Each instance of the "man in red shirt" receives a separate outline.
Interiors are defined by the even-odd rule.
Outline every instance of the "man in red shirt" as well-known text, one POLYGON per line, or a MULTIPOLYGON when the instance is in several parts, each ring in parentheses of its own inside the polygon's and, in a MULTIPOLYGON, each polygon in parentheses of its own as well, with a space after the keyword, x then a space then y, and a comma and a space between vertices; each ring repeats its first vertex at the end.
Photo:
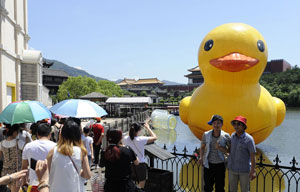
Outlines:
POLYGON ((96 118, 97 123, 96 123, 92 125, 92 129, 94 136, 93 140, 94 140, 93 144, 94 154, 94 163, 97 167, 98 164, 99 158, 99 153, 101 148, 102 140, 104 136, 104 127, 100 124, 101 120, 101 118, 99 117, 96 118))

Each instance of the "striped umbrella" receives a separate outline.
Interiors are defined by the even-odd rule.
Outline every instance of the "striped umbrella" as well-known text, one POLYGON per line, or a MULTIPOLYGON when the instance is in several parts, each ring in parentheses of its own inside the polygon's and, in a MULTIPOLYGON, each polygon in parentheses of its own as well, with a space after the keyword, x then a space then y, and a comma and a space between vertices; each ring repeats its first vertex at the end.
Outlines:
POLYGON ((60 102, 56 104, 52 107, 50 109, 51 112, 58 115, 73 117, 80 118, 88 118, 101 117, 108 114, 107 113, 107 112, 101 107, 95 103, 87 100, 77 99, 69 99, 60 102))
POLYGON ((51 117, 51 113, 44 105, 39 102, 35 101, 21 101, 17 102, 11 103, 1 112, 0 117, 0 122, 13 125, 14 124, 36 122, 40 120, 46 119, 50 119, 51 117))

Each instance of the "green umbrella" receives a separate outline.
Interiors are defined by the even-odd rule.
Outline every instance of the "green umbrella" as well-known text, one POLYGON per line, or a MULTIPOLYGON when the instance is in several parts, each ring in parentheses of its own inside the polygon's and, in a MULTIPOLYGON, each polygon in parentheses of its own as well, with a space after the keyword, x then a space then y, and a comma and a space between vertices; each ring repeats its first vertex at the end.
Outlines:
POLYGON ((13 125, 14 124, 25 123, 32 122, 36 122, 43 119, 51 118, 51 112, 42 104, 36 101, 23 101, 19 102, 15 102, 10 104, 1 112, 0 117, 0 122, 13 125))

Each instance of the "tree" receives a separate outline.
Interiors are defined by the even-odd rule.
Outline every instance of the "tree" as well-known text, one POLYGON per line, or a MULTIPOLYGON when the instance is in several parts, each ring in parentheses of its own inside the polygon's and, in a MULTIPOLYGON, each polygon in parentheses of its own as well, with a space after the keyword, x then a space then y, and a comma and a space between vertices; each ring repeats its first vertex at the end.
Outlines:
POLYGON ((131 95, 136 95, 132 93, 127 91, 122 90, 120 87, 113 82, 106 80, 101 80, 97 82, 95 79, 88 77, 76 76, 78 77, 70 77, 64 82, 59 87, 58 94, 57 92, 57 97, 58 101, 64 100, 67 99, 78 98, 81 96, 88 94, 92 92, 97 92, 101 93, 110 97, 113 96, 118 96, 120 97, 124 95, 124 93, 131 95))
POLYGON ((129 90, 123 90, 123 95, 128 95, 132 97, 135 96, 136 96, 138 95, 132 92, 127 91, 129 90))
POLYGON ((95 79, 88 77, 76 76, 78 77, 70 77, 59 86, 59 89, 57 94, 57 98, 59 101, 67 99, 79 98, 79 97, 87 94, 93 92, 95 92, 97 88, 97 82, 95 79))
POLYGON ((296 66, 291 69, 284 72, 271 74, 266 74, 261 77, 260 81, 261 85, 265 87, 270 93, 272 96, 277 97, 283 100, 286 105, 289 106, 295 107, 300 106, 300 96, 299 98, 300 92, 300 69, 296 66))
POLYGON ((145 91, 141 91, 140 94, 140 96, 145 96, 146 97, 147 96, 147 92, 145 91))
POLYGON ((102 80, 98 81, 97 93, 98 92, 99 92, 110 97, 112 96, 116 96, 121 97, 124 95, 125 91, 120 88, 121 87, 117 85, 113 82, 106 80, 102 80))

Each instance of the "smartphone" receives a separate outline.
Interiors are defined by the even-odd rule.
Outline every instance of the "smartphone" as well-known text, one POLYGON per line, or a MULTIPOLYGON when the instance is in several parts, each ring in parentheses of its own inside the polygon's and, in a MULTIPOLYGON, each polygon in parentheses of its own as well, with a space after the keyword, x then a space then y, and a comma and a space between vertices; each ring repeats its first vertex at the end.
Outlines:
POLYGON ((30 164, 30 168, 34 170, 36 169, 37 160, 36 160, 32 158, 31 157, 30 164))

